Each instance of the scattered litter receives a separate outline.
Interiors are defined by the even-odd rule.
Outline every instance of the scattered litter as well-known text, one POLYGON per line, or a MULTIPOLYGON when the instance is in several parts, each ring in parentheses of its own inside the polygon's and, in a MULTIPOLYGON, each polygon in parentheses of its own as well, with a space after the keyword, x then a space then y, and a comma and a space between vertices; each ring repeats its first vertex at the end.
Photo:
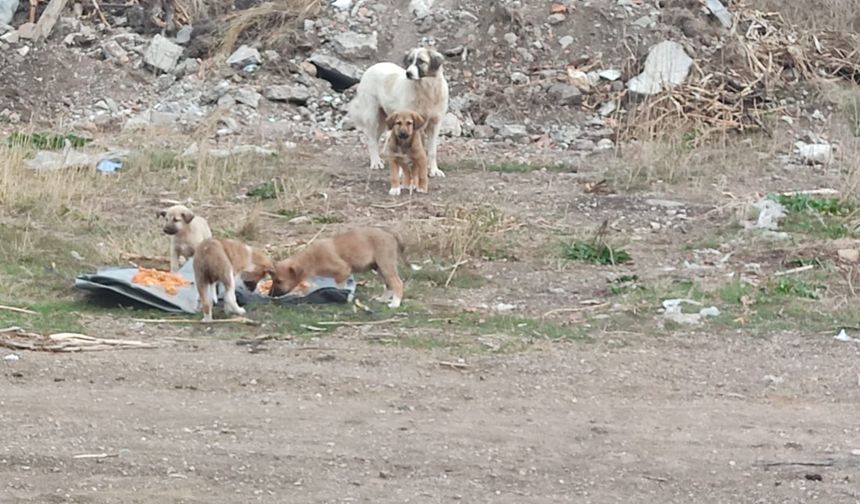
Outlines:
POLYGON ((10 362, 14 362, 20 360, 20 356, 16 354, 12 353, 13 354, 8 354, 4 356, 4 361, 10 362))
POLYGON ((849 342, 860 343, 860 339, 854 338, 850 336, 846 333, 845 329, 841 329, 839 333, 834 337, 837 341, 844 342, 849 342))
POLYGON ((33 158, 24 161, 24 165, 29 169, 47 171, 52 171, 71 168, 96 168, 98 164, 104 160, 112 160, 117 161, 127 156, 129 152, 125 150, 115 150, 94 154, 86 153, 70 149, 59 152, 55 152, 44 150, 39 150, 33 158))
POLYGON ((714 306, 702 308, 698 313, 683 313, 682 308, 684 304, 695 306, 703 306, 702 303, 693 300, 685 299, 668 299, 661 302, 664 309, 663 318, 680 324, 693 325, 700 324, 703 318, 719 316, 720 312, 718 308, 714 306))
POLYGON ((506 303, 498 303, 493 307, 495 311, 499 313, 503 313, 513 311, 516 307, 515 305, 506 303))
POLYGON ((123 166, 122 160, 107 159, 103 159, 97 163, 96 168, 99 171, 105 173, 112 173, 120 170, 123 166))
POLYGON ((826 143, 807 143, 799 141, 794 144, 795 150, 795 154, 801 163, 810 165, 825 164, 829 164, 833 159, 833 145, 826 143))
POLYGON ((11 327, 4 329, 0 329, 0 346, 17 350, 63 352, 96 351, 118 349, 147 349, 156 348, 156 345, 133 340, 103 339, 75 333, 60 333, 45 335, 26 331, 19 327, 11 327))

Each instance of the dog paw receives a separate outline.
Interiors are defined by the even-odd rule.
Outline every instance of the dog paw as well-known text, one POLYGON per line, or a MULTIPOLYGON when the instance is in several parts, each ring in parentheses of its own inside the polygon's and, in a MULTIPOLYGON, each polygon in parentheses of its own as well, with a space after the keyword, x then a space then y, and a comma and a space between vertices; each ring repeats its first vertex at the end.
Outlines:
POLYGON ((399 188, 391 188, 389 191, 389 195, 394 196, 399 196, 401 193, 401 188, 397 187, 399 188))
POLYGON ((424 194, 428 192, 428 190, 427 189, 423 189, 419 187, 420 188, 416 188, 416 192, 424 194))
POLYGON ((372 170, 380 170, 384 168, 384 162, 380 159, 375 160, 371 161, 370 168, 372 170))
POLYGON ((211 316, 212 315, 204 315, 204 316, 201 321, 203 323, 211 323, 213 320, 211 316))
POLYGON ((395 296, 388 305, 389 308, 399 308, 401 304, 401 299, 400 299, 395 296))
POLYGON ((437 168, 432 168, 429 172, 429 177, 435 177, 444 178, 445 176, 444 172, 441 170, 437 168))

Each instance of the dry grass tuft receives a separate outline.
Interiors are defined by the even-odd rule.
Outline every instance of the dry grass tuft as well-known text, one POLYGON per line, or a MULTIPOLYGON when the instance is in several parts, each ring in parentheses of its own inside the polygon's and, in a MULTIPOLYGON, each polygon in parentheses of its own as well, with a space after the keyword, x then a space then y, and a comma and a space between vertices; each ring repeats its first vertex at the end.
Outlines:
POLYGON ((462 263, 471 258, 484 258, 493 259, 505 256, 508 245, 508 233, 520 227, 513 219, 491 205, 478 204, 465 206, 451 206, 446 209, 442 218, 432 220, 425 226, 414 226, 404 232, 410 235, 407 240, 409 250, 422 254, 448 259, 455 263, 462 263))
POLYGON ((300 27, 300 23, 306 18, 317 15, 320 11, 321 5, 320 0, 281 0, 274 2, 268 2, 252 8, 236 12, 227 16, 225 20, 226 26, 223 30, 220 52, 225 55, 232 52, 240 38, 246 35, 261 40, 267 44, 274 45, 290 36, 300 27))
POLYGON ((769 131, 768 116, 779 111, 778 90, 802 81, 815 83, 823 79, 841 79, 853 83, 860 83, 860 37, 850 31, 811 31, 808 26, 800 27, 787 22, 779 13, 758 11, 740 3, 732 6, 736 19, 736 25, 721 47, 706 54, 699 54, 697 64, 684 84, 649 98, 634 106, 626 116, 620 130, 622 140, 655 138, 669 132, 697 130, 699 139, 709 138, 712 134, 751 129, 769 131))

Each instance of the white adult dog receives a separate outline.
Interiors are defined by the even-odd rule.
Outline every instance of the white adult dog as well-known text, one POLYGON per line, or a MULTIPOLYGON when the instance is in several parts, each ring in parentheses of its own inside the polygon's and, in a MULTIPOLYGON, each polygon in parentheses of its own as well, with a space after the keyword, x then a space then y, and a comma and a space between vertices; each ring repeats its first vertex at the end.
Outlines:
POLYGON ((404 68, 394 63, 384 62, 375 64, 365 71, 358 85, 356 95, 349 107, 350 118, 357 128, 364 133, 369 152, 371 169, 383 169, 384 163, 380 156, 379 139, 386 128, 386 117, 394 112, 409 110, 416 112, 426 119, 425 129, 427 137, 426 147, 430 177, 444 177, 444 173, 438 168, 436 151, 442 119, 448 111, 449 89, 442 68, 444 58, 440 53, 428 48, 415 48, 404 57, 404 68))

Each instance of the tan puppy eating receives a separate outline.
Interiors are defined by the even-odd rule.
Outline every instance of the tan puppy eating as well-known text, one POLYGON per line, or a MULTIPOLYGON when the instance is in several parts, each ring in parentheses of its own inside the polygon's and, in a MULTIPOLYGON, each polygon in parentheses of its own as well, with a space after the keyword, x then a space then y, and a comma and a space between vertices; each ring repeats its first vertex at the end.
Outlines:
POLYGON ((238 305, 235 292, 235 281, 243 281, 252 292, 259 282, 273 267, 271 260, 262 250, 244 244, 236 240, 211 238, 201 242, 196 251, 194 262, 195 283, 198 291, 204 323, 212 321, 212 309, 217 300, 216 286, 220 282, 224 287, 225 313, 243 316, 247 312, 238 305))
POLYGON ((388 307, 395 308, 400 306, 403 295, 403 283, 397 272, 398 259, 403 252, 403 243, 393 234, 380 228, 365 227, 354 229, 334 236, 316 241, 290 258, 278 262, 270 273, 273 282, 270 295, 276 297, 288 294, 314 276, 332 276, 339 286, 344 286, 350 274, 364 271, 376 270, 385 284, 385 290, 380 300, 389 303, 388 307))
POLYGON ((212 237, 211 231, 205 218, 195 215, 188 207, 181 205, 175 205, 157 212, 157 216, 165 219, 166 223, 162 231, 170 236, 170 272, 177 272, 181 266, 180 259, 186 260, 194 256, 196 247, 203 241, 212 237))

